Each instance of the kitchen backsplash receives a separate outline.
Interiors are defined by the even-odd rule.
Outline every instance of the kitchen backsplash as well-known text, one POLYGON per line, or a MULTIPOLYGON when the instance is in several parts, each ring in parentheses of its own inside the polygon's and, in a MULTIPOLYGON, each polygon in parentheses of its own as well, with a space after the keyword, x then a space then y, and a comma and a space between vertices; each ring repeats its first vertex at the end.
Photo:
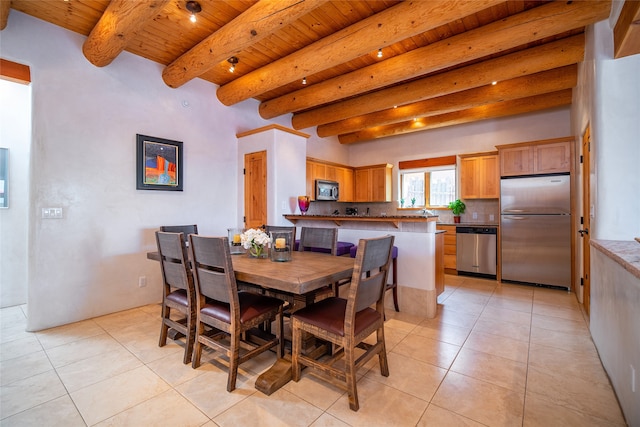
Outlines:
MULTIPOLYGON (((399 209, 395 202, 380 203, 346 202, 312 201, 308 213, 310 215, 331 215, 336 213, 340 215, 347 215, 347 208, 351 209, 356 208, 358 215, 381 216, 386 215, 390 216, 401 215, 413 215, 418 214, 418 210, 410 209, 399 209)), ((497 224, 499 221, 499 202, 495 199, 483 200, 485 199, 476 199, 472 200, 465 200, 466 208, 465 212, 461 216, 461 222, 466 223, 491 224, 497 224)), ((445 223, 453 223, 453 213, 448 209, 432 209, 433 214, 439 216, 439 221, 445 223)), ((296 213, 300 214, 296 209, 296 213)))

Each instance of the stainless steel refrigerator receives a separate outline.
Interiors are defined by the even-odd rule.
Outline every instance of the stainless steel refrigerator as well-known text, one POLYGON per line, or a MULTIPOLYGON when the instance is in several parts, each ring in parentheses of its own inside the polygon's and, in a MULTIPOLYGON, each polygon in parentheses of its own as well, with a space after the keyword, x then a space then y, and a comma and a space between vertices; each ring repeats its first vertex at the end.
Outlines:
POLYGON ((501 280, 517 282, 571 288, 571 249, 570 178, 569 174, 540 176, 501 178, 500 206, 501 210, 500 230, 501 234, 501 280))

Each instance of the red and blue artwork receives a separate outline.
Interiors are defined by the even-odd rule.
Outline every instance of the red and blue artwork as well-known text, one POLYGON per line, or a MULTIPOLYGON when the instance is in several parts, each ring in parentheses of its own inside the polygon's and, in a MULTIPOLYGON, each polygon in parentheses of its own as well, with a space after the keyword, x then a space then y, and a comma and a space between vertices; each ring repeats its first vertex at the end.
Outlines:
POLYGON ((144 148, 145 152, 145 169, 144 184, 151 185, 164 185, 173 186, 177 185, 176 164, 177 154, 177 147, 165 144, 149 142, 147 141, 144 148))

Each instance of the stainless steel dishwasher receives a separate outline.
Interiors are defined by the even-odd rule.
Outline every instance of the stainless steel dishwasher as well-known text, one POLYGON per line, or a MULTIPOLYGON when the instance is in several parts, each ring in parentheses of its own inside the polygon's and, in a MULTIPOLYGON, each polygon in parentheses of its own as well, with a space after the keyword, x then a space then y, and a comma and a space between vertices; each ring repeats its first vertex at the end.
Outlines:
POLYGON ((456 229, 457 270, 459 274, 477 276, 491 278, 496 278, 497 253, 496 246, 497 227, 458 226, 456 229))

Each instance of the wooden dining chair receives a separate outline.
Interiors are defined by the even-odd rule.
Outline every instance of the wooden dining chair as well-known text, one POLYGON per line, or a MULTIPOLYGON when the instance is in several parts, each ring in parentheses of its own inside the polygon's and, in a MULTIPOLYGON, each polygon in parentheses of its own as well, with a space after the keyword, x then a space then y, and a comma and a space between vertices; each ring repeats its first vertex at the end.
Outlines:
POLYGON ((235 388, 238 366, 248 360, 276 346, 277 357, 282 357, 283 353, 282 337, 283 323, 282 313, 284 301, 276 298, 243 291, 238 291, 227 237, 206 237, 190 234, 189 241, 195 281, 197 313, 197 326, 192 367, 196 368, 200 365, 202 345, 224 352, 229 359, 229 372, 227 386, 227 391, 232 392, 235 388), (270 339, 263 337, 255 342, 249 341, 250 335, 249 330, 276 319, 276 335, 270 339), (214 328, 214 333, 207 331, 205 327, 214 328))
POLYGON ((312 304, 295 312, 292 316, 292 379, 297 382, 300 378, 302 365, 310 367, 312 371, 322 374, 322 378, 347 390, 351 409, 357 411, 359 407, 356 384, 356 372, 374 356, 378 355, 381 373, 384 377, 389 375, 384 335, 384 294, 391 258, 394 236, 386 236, 381 238, 363 239, 359 241, 354 270, 347 299, 332 297, 312 304), (326 360, 317 360, 302 353, 302 336, 305 332, 335 345, 338 349, 326 360), (363 341, 376 331, 376 343, 372 345, 363 341), (334 364, 339 358, 344 358, 344 368, 334 364), (356 347, 364 349, 364 353, 356 358, 356 347))
POLYGON ((310 251, 313 249, 323 249, 328 250, 331 255, 337 255, 338 232, 337 228, 303 227, 302 226, 301 231, 300 239, 298 247, 298 251, 310 251))
POLYGON ((198 234, 197 224, 190 224, 188 225, 181 225, 161 226, 159 231, 165 232, 182 233, 184 234, 185 242, 188 241, 188 234, 198 234))
POLYGON ((196 321, 195 287, 188 259, 184 234, 179 232, 174 233, 168 232, 156 232, 156 239, 161 268, 163 293, 162 302, 162 322, 159 343, 160 347, 166 345, 168 330, 171 328, 185 335, 186 339, 183 363, 187 364, 191 361, 195 337, 196 321), (171 313, 173 308, 184 316, 178 319, 171 319, 171 313))

